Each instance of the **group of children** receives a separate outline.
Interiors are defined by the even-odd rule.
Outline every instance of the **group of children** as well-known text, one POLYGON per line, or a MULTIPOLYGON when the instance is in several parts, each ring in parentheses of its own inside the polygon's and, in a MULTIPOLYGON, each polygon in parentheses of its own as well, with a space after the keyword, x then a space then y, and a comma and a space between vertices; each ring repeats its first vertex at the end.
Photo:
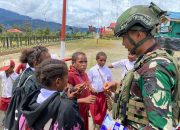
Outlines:
MULTIPOLYGON (((5 129, 10 130, 28 130, 32 129, 39 130, 47 129, 54 130, 89 130, 88 119, 91 113, 94 125, 94 129, 100 129, 102 123, 107 111, 107 99, 106 101, 107 93, 103 89, 103 85, 104 83, 112 81, 112 75, 110 69, 106 65, 107 55, 103 52, 98 52, 96 56, 97 65, 93 66, 86 74, 87 64, 88 61, 85 53, 81 52, 77 52, 73 53, 72 58, 72 65, 68 68, 65 62, 57 59, 52 59, 49 52, 47 48, 42 46, 38 46, 28 49, 24 50, 21 55, 20 58, 21 63, 29 65, 18 75, 14 70, 15 64, 13 60, 10 60, 8 64, 7 63, 1 68, 0 77, 2 80, 2 95, 0 101, 0 109, 6 112, 4 123, 5 129)), ((125 66, 126 68, 130 69, 129 67, 125 66)))

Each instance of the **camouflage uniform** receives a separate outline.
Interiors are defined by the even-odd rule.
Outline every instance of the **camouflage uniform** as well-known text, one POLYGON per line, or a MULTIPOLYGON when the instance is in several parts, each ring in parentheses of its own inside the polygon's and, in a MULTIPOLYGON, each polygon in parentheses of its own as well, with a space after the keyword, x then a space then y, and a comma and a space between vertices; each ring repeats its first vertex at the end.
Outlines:
POLYGON ((147 117, 149 122, 147 126, 143 126, 136 123, 130 122, 127 123, 138 129, 145 129, 143 130, 150 129, 155 129, 172 130, 172 94, 171 94, 174 87, 177 82, 177 78, 176 77, 177 75, 176 70, 174 64, 167 59, 163 57, 148 58, 149 56, 145 55, 140 58, 139 58, 135 64, 135 68, 134 77, 131 87, 130 94, 130 99, 141 101, 144 103, 146 114, 147 112, 147 117))
MULTIPOLYGON (((117 118, 119 118, 121 114, 123 118, 122 123, 126 125, 126 122, 130 128, 130 130, 134 128, 139 129, 150 130, 155 129, 172 130, 173 123, 172 109, 174 110, 174 107, 171 106, 174 105, 172 98, 172 93, 178 82, 178 74, 176 71, 176 66, 168 56, 168 54, 160 55, 153 55, 155 54, 159 54, 160 50, 158 50, 155 40, 154 36, 156 35, 158 26, 160 24, 161 20, 160 20, 166 12, 161 9, 156 5, 151 2, 149 6, 141 5, 137 5, 130 8, 125 11, 118 19, 116 23, 115 32, 115 36, 119 37, 123 37, 123 41, 125 38, 131 46, 126 44, 126 40, 124 43, 132 54, 136 54, 139 55, 145 54, 139 58, 135 64, 133 76, 125 78, 130 84, 124 85, 119 98, 121 102, 117 102, 117 110, 120 105, 120 112, 117 111, 117 118), (146 36, 141 39, 139 41, 132 37, 133 34, 127 33, 133 31, 146 32, 146 36), (148 44, 152 46, 146 46, 142 44, 148 44), (130 94, 130 101, 128 96, 129 92, 130 94), (127 98, 123 95, 128 95, 127 98), (146 125, 140 125, 140 123, 144 124, 146 125), (131 80, 133 77, 133 81, 131 80), (140 49, 138 48, 143 47, 140 49), (127 123, 126 121, 127 117, 127 123)), ((133 35, 137 38, 139 36, 133 35)))

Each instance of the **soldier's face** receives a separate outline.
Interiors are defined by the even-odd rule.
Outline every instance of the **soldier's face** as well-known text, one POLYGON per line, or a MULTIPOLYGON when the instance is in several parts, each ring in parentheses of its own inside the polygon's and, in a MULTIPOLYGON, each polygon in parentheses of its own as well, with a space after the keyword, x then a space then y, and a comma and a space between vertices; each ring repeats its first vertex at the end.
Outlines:
POLYGON ((122 44, 125 46, 126 49, 127 47, 128 51, 131 51, 134 47, 135 46, 131 44, 128 38, 128 34, 129 36, 135 43, 135 44, 139 42, 140 41, 138 33, 138 31, 129 31, 123 35, 122 36, 122 42, 123 40, 122 44))
POLYGON ((127 51, 131 51, 132 50, 134 46, 132 46, 132 45, 129 41, 127 37, 127 34, 126 34, 122 36, 122 43, 125 48, 129 50, 127 51))

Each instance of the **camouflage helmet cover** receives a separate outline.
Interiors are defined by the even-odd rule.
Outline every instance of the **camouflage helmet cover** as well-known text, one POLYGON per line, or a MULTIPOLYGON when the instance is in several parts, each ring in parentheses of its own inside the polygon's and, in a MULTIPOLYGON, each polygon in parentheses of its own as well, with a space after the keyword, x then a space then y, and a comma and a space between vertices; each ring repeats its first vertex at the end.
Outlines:
POLYGON ((160 16, 166 12, 162 10, 157 6, 153 3, 151 3, 151 5, 149 7, 145 5, 137 5, 132 7, 128 9, 123 13, 121 15, 118 19, 116 23, 116 26, 114 32, 115 32, 115 36, 120 36, 124 33, 126 32, 134 26, 139 25, 145 29, 147 31, 149 31, 153 36, 155 33, 156 27, 160 22, 160 16))

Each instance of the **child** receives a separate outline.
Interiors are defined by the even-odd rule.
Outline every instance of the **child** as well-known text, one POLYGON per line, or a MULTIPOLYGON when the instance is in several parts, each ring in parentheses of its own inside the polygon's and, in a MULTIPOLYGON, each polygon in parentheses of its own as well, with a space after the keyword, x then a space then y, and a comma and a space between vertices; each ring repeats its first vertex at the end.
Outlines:
POLYGON ((91 95, 91 90, 87 73, 85 72, 87 67, 87 58, 85 53, 81 52, 74 52, 72 56, 72 65, 70 67, 68 75, 68 83, 72 85, 73 86, 75 86, 79 84, 84 84, 85 86, 85 88, 80 94, 77 98, 78 98, 78 104, 80 111, 82 117, 84 121, 84 126, 85 130, 89 130, 88 125, 89 112, 88 114, 89 108, 89 104, 94 103, 96 101, 96 97, 95 95, 91 95))
POLYGON ((129 52, 128 55, 128 59, 123 59, 116 62, 114 62, 110 65, 107 67, 112 68, 121 68, 122 72, 121 77, 121 79, 124 79, 124 77, 128 71, 132 69, 134 66, 134 64, 136 60, 136 55, 134 55, 129 52))
POLYGON ((103 91, 103 85, 104 83, 112 81, 112 75, 110 70, 105 64, 107 59, 107 55, 103 52, 98 52, 96 56, 96 58, 97 64, 90 69, 88 74, 90 82, 93 88, 97 93, 96 96, 97 96, 96 101, 95 103, 90 105, 90 109, 94 124, 94 129, 100 129, 100 127, 102 124, 104 118, 106 114, 107 109, 107 105, 106 96, 103 91))
POLYGON ((18 130, 19 116, 20 118, 21 113, 19 110, 20 104, 21 104, 23 99, 31 93, 36 90, 40 89, 37 82, 35 77, 34 72, 37 66, 44 60, 51 57, 50 56, 50 55, 47 48, 42 46, 37 46, 27 49, 23 50, 21 55, 20 58, 21 63, 28 63, 29 67, 24 70, 15 81, 13 87, 13 96, 8 109, 5 120, 5 128, 11 130, 18 130))
POLYGON ((3 67, 0 68, 0 72, 1 86, 2 94, 1 92, 0 105, 0 110, 5 112, 3 113, 6 114, 7 109, 11 100, 12 94, 12 87, 14 82, 18 76, 18 75, 15 71, 14 73, 15 62, 12 60, 8 60, 3 63, 3 67))
POLYGON ((39 92, 39 90, 33 93, 29 96, 27 98, 23 104, 22 105, 22 112, 24 115, 30 128, 30 129, 39 130, 45 129, 62 130, 84 130, 84 126, 82 118, 81 118, 76 100, 70 100, 63 92, 64 89, 67 85, 67 81, 68 69, 66 64, 62 61, 54 59, 48 59, 44 61, 43 61, 37 69, 36 72, 36 76, 37 80, 43 87, 39 92))

